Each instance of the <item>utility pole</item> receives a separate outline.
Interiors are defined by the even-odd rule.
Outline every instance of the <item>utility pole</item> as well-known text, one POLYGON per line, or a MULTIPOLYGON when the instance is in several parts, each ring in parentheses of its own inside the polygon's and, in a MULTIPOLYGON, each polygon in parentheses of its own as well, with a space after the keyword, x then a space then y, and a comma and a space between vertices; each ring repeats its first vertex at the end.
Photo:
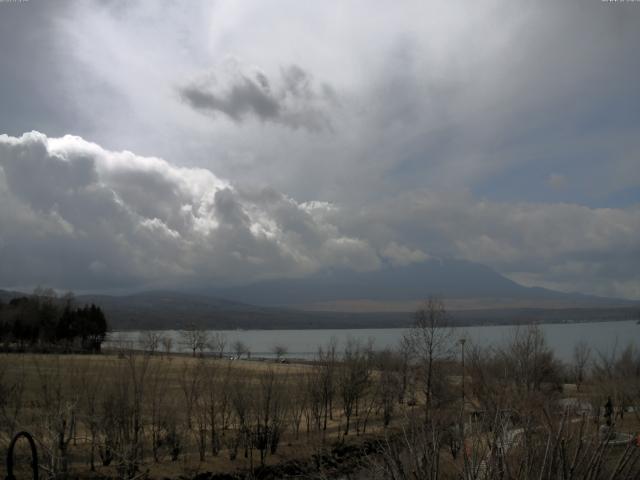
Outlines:
POLYGON ((464 379, 465 375, 464 364, 464 345, 468 339, 462 337, 460 340, 460 345, 462 352, 462 406, 460 412, 460 416, 462 433, 464 437, 464 400, 465 402, 464 395, 464 379))
POLYGON ((463 336, 461 339, 460 337, 461 353, 462 374, 461 389, 461 396, 462 404, 461 402, 460 423, 460 431, 461 447, 464 449, 463 454, 466 463, 465 435, 465 346, 466 340, 463 336))
POLYGON ((465 396, 465 346, 466 340, 464 337, 460 339, 461 348, 462 370, 462 392, 461 392, 463 408, 464 410, 465 396))

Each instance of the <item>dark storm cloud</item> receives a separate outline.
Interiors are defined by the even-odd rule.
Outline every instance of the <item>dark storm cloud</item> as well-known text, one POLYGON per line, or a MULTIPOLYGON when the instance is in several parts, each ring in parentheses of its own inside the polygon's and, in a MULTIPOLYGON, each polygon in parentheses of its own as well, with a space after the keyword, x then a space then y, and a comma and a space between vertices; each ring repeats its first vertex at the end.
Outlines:
POLYGON ((179 87, 179 92, 184 101, 194 109, 210 114, 223 113, 236 122, 241 122, 251 115, 264 122, 271 122, 295 129, 303 128, 313 132, 331 128, 328 114, 324 111, 331 103, 335 103, 335 93, 327 84, 318 89, 314 87, 312 80, 308 73, 298 66, 294 65, 280 70, 279 86, 274 90, 267 76, 262 72, 244 73, 239 66, 234 64, 231 78, 225 79, 225 85, 220 85, 216 78, 209 75, 207 79, 179 87))
POLYGON ((240 84, 233 85, 225 95, 218 96, 202 88, 191 86, 184 87, 181 92, 185 100, 194 108, 204 110, 220 111, 238 122, 247 114, 254 114, 262 120, 276 120, 280 111, 279 103, 274 99, 263 85, 252 79, 242 78, 240 84))

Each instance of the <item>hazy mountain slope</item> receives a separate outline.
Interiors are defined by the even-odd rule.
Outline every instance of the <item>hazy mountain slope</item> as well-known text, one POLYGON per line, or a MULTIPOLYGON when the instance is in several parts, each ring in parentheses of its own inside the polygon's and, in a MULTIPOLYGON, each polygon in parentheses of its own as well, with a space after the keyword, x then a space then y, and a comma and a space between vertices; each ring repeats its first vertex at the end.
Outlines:
POLYGON ((422 263, 399 267, 388 267, 369 272, 337 271, 322 272, 307 278, 270 280, 243 286, 215 290, 213 294, 220 297, 265 306, 288 305, 311 305, 320 303, 360 299, 391 302, 422 299, 432 295, 440 295, 446 299, 481 298, 536 300, 564 300, 583 303, 587 305, 611 302, 607 299, 577 294, 567 294, 540 288, 529 288, 512 281, 483 265, 461 260, 431 260, 422 263))
POLYGON ((26 295, 25 294, 21 292, 4 290, 0 290, 0 302, 7 303, 13 298, 14 298, 26 295))
MULTIPOLYGON (((340 328, 406 326, 411 320, 411 315, 420 300, 432 295, 441 295, 456 320, 463 323, 516 323, 526 321, 569 321, 634 318, 640 303, 630 301, 556 292, 540 288, 527 288, 512 281, 485 266, 460 260, 432 261, 401 267, 388 267, 372 272, 334 271, 320 273, 307 278, 270 280, 248 285, 197 293, 174 291, 151 291, 121 296, 99 295, 78 295, 77 303, 94 303, 102 307, 114 329, 177 329, 192 323, 203 327, 223 329, 246 328, 260 329, 289 328, 340 328)), ((0 291, 0 298, 5 302, 23 293, 0 291)))
POLYGON ((281 326, 285 325, 292 315, 290 312, 254 306, 203 295, 173 291, 152 291, 123 296, 95 295, 81 295, 76 298, 79 303, 95 303, 101 306, 112 322, 120 328, 181 328, 191 324, 206 326, 212 328, 234 328, 251 326, 253 328, 274 328, 270 325, 277 324, 281 326))
MULTIPOLYGON (((122 296, 96 295, 81 295, 75 298, 77 304, 94 303, 104 308, 111 329, 179 329, 192 324, 202 328, 221 329, 270 329, 365 328, 402 327, 410 325, 413 317, 411 311, 360 313, 356 312, 322 311, 312 312, 281 308, 260 307, 182 292, 145 292, 122 296)), ((536 322, 598 321, 632 319, 638 318, 638 307, 595 307, 591 308, 555 308, 541 309, 522 308, 449 310, 453 322, 462 325, 485 324, 502 324, 536 322)), ((5 301, 25 293, 0 291, 0 297, 5 301)))

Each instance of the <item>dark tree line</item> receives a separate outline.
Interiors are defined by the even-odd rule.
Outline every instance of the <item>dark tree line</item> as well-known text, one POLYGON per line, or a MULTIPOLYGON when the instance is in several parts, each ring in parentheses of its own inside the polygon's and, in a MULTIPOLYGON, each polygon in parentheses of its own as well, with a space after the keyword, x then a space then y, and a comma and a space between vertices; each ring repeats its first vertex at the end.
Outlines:
POLYGON ((60 299, 50 290, 36 290, 35 295, 13 298, 7 304, 0 303, 0 342, 5 349, 30 350, 46 350, 56 345, 57 350, 71 351, 100 352, 102 343, 105 339, 107 330, 107 320, 101 308, 95 305, 74 306, 71 294, 60 299))

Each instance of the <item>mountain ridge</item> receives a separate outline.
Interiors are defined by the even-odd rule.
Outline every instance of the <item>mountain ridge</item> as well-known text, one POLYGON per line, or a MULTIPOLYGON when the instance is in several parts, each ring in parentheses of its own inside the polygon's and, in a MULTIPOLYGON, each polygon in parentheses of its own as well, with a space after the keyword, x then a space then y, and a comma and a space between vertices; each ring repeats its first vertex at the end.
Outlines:
MULTIPOLYGON (((575 321, 604 319, 615 320, 635 317, 640 302, 560 292, 537 287, 525 287, 503 276, 486 266, 458 260, 425 262, 402 267, 387 267, 374 272, 325 271, 303 279, 281 279, 258 282, 242 286, 194 290, 152 290, 120 295, 96 294, 80 294, 75 297, 77 303, 95 303, 101 307, 115 329, 181 329, 192 324, 213 329, 347 328, 403 327, 409 325, 420 301, 432 295, 441 295, 456 321, 466 324, 575 321)), ((0 299, 6 302, 11 298, 26 294, 0 290, 0 299)))
POLYGON ((351 300, 414 301, 436 295, 445 299, 470 298, 503 298, 537 300, 566 300, 572 307, 577 304, 630 305, 636 303, 629 300, 608 298, 578 293, 564 293, 540 287, 526 287, 504 276, 487 266, 463 260, 449 259, 432 259, 427 261, 399 267, 388 266, 369 272, 357 272, 349 270, 326 270, 304 278, 267 280, 240 286, 215 289, 207 291, 215 296, 262 306, 302 306, 328 302, 351 300))

